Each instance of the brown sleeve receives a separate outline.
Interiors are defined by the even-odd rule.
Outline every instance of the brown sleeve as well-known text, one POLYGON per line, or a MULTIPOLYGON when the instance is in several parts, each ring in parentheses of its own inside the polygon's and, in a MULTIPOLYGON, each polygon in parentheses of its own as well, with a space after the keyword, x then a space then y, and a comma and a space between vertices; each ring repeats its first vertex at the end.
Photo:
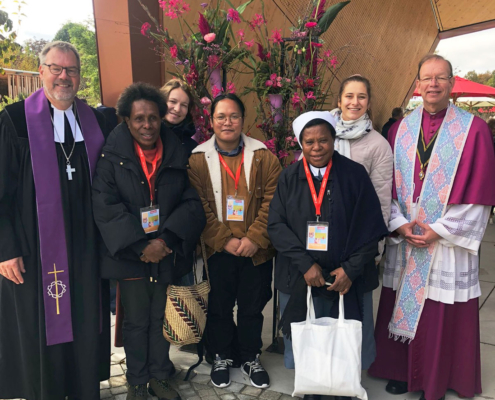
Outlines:
POLYGON ((210 185, 211 180, 207 179, 209 174, 203 153, 192 154, 189 160, 190 169, 188 171, 189 177, 191 184, 197 191, 202 203, 206 216, 207 222, 203 234, 206 245, 212 248, 216 252, 223 252, 224 246, 233 235, 229 228, 224 224, 218 220, 217 216, 210 206, 210 204, 207 193, 208 189, 207 185, 210 185))
POLYGON ((267 249, 271 243, 267 231, 267 227, 269 206, 275 192, 280 174, 282 170, 279 160, 269 151, 264 151, 263 168, 267 168, 266 180, 264 183, 264 194, 261 205, 258 211, 258 214, 253 224, 249 228, 246 235, 249 239, 263 249, 267 249))

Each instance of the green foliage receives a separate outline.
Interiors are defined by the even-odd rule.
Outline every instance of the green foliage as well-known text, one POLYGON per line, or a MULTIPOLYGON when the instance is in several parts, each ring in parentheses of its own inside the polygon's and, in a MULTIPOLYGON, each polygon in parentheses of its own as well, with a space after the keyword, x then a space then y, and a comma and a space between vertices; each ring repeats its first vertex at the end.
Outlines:
POLYGON ((9 53, 11 49, 15 44, 16 33, 13 30, 13 22, 5 11, 0 10, 0 38, 3 40, 0 40, 0 74, 4 73, 2 66, 12 61, 13 55, 9 53))
POLYGON ((318 26, 321 30, 320 35, 326 32, 338 14, 346 5, 350 3, 350 1, 346 1, 338 3, 333 5, 326 10, 324 14, 318 22, 318 26))
POLYGON ((91 24, 87 21, 85 24, 68 22, 55 35, 54 40, 60 40, 69 42, 76 47, 81 57, 81 85, 77 96, 85 100, 92 106, 96 106, 100 101, 100 84, 95 33, 91 24))
POLYGON ((0 111, 2 111, 6 106, 14 103, 20 101, 24 100, 26 97, 22 94, 13 99, 7 96, 4 96, 0 98, 0 111))
POLYGON ((487 71, 484 73, 478 73, 475 71, 471 71, 467 72, 464 78, 472 81, 478 83, 489 86, 495 87, 495 70, 491 71, 487 71))

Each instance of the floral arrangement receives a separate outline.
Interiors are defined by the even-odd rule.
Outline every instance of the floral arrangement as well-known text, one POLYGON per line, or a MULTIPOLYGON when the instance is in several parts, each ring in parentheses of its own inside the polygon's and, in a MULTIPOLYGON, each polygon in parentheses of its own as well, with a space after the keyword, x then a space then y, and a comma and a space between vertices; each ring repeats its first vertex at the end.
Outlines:
POLYGON ((321 109, 328 104, 328 100, 331 95, 331 86, 340 65, 336 56, 330 49, 324 50, 321 35, 326 32, 337 15, 350 1, 346 1, 334 4, 326 9, 326 0, 310 0, 306 16, 299 20, 297 26, 291 28, 291 35, 287 38, 283 38, 280 29, 275 29, 269 35, 263 8, 261 14, 257 14, 249 23, 250 29, 254 33, 256 45, 255 54, 249 54, 249 63, 244 64, 252 69, 253 76, 252 85, 244 90, 244 94, 254 92, 260 101, 257 110, 259 123, 257 126, 265 136, 265 144, 280 160, 283 165, 287 165, 292 151, 297 161, 300 149, 292 132, 292 121, 303 112, 321 109))
POLYGON ((195 26, 190 26, 184 17, 190 10, 190 6, 183 0, 158 0, 160 7, 164 12, 165 17, 178 20, 181 35, 172 35, 167 28, 163 29, 144 4, 138 0, 154 24, 154 30, 149 22, 145 22, 141 28, 141 34, 149 38, 166 63, 171 64, 175 70, 172 75, 188 83, 195 97, 196 109, 194 120, 197 132, 196 137, 201 143, 209 138, 211 129, 208 107, 211 103, 211 99, 224 91, 234 93, 236 89, 233 82, 224 82, 222 77, 231 76, 235 73, 235 65, 245 60, 250 54, 248 46, 236 40, 232 26, 243 24, 241 15, 253 0, 249 1, 235 8, 229 0, 211 0, 207 3, 201 3, 202 10, 195 26))

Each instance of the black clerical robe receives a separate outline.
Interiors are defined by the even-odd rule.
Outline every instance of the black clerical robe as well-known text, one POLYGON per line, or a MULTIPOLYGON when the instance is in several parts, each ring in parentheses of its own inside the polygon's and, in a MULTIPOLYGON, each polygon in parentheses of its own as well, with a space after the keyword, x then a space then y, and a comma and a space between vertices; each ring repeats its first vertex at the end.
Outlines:
MULTIPOLYGON (((53 179, 60 179, 63 208, 59 217, 64 219, 70 280, 72 319, 74 342, 46 346, 45 322, 37 218, 37 207, 25 113, 24 101, 6 107, 0 115, 0 262, 22 256, 26 272, 23 276, 25 283, 18 285, 0 275, 0 399, 21 398, 32 400, 61 400, 67 397, 88 400, 99 399, 99 381, 108 379, 110 370, 110 336, 108 286, 100 284, 99 269, 99 249, 101 239, 93 220, 89 166, 84 141, 76 142, 70 165, 76 170, 71 181, 67 178, 65 157, 59 143, 55 143, 60 174, 53 179)), ((65 153, 70 154, 74 141, 70 125, 65 116, 65 153)), ((109 131, 104 117, 93 109, 105 138, 109 131)))

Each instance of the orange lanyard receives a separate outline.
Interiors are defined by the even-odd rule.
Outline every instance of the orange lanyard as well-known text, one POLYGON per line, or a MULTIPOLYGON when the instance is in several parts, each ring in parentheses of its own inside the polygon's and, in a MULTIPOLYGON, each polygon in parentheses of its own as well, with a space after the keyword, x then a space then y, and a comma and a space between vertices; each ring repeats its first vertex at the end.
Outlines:
POLYGON ((220 162, 225 169, 226 171, 229 175, 235 182, 235 196, 237 196, 238 185, 239 183, 241 172, 242 167, 244 160, 244 148, 242 151, 242 158, 241 163, 238 168, 236 172, 235 178, 231 170, 228 166, 220 153, 218 153, 220 162))
POLYGON ((332 160, 330 160, 328 164, 323 178, 318 196, 317 196, 311 172, 306 159, 303 157, 303 162, 306 175, 308 183, 311 193, 314 204, 315 205, 317 221, 319 221, 319 217, 321 216, 321 207, 323 200, 324 194, 327 184, 330 171, 332 167, 332 160))
POLYGON ((152 162, 152 169, 151 173, 149 173, 145 155, 143 151, 139 145, 137 146, 136 146, 140 160, 143 171, 147 179, 149 185, 150 191, 150 195, 151 203, 153 203, 154 194, 152 189, 151 180, 156 171, 159 155, 159 153, 158 148, 155 157, 152 162))

